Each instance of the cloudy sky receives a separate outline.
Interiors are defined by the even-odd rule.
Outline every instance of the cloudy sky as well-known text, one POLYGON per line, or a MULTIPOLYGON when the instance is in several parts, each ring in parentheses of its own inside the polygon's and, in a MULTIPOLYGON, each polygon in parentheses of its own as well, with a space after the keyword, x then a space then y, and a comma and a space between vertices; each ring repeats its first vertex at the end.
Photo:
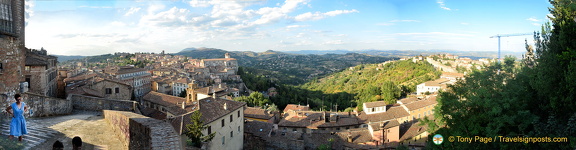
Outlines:
MULTIPOLYGON (((497 40, 489 37, 497 34, 528 33, 540 30, 540 25, 548 21, 548 0, 284 0, 143 0, 63 0, 27 0, 26 47, 37 49, 44 47, 50 54, 67 55, 95 55, 119 52, 165 52, 174 53, 189 47, 201 47, 218 48, 231 51, 259 51, 273 50, 284 51, 307 50, 363 50, 367 49, 390 50, 439 50, 486 51, 497 50, 497 40)), ((502 38, 502 51, 524 51, 524 41, 526 37, 531 44, 532 36, 502 38)))

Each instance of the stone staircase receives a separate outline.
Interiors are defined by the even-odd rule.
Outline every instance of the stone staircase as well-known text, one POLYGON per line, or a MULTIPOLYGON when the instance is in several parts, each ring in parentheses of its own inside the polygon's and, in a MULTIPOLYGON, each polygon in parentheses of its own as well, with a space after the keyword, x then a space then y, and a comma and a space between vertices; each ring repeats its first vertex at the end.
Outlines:
POLYGON ((93 149, 97 150, 104 149, 111 149, 109 150, 121 149, 122 144, 116 135, 111 131, 109 126, 103 119, 102 112, 80 111, 75 111, 70 115, 35 118, 26 118, 27 124, 28 134, 24 135, 23 142, 18 141, 17 137, 8 140, 9 132, 9 127, 10 119, 5 117, 0 117, 0 150, 22 150, 52 149, 53 143, 57 140, 63 143, 65 150, 72 149, 71 137, 77 136, 81 137, 83 142, 82 149, 93 149))
POLYGON ((26 149, 24 150, 30 149, 45 142, 49 139, 55 138, 59 132, 54 130, 47 127, 47 123, 38 122, 41 120, 36 120, 28 119, 27 124, 28 134, 24 135, 23 142, 18 141, 18 137, 15 137, 9 140, 9 123, 4 123, 0 125, 0 146, 4 149, 26 149))

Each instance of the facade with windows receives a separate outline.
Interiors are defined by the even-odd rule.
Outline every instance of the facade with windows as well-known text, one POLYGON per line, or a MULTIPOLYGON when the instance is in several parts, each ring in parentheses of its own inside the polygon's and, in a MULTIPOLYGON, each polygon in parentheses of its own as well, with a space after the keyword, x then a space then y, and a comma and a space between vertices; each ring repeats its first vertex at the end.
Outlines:
POLYGON ((122 67, 117 67, 107 68, 104 72, 123 82, 132 86, 134 98, 135 100, 140 101, 142 97, 151 91, 151 75, 149 72, 142 68, 136 68, 129 66, 126 66, 122 67))
POLYGON ((24 30, 24 0, 0 0, 0 80, 0 105, 4 105, 7 106, 9 101, 13 99, 14 94, 22 92, 23 82, 25 82, 24 76, 24 69, 26 56, 24 30))
POLYGON ((57 78, 58 74, 57 63, 57 57, 48 55, 46 50, 42 48, 41 50, 28 49, 26 55, 24 71, 25 79, 29 86, 29 92, 35 93, 46 96, 56 97, 58 91, 57 88, 57 78))

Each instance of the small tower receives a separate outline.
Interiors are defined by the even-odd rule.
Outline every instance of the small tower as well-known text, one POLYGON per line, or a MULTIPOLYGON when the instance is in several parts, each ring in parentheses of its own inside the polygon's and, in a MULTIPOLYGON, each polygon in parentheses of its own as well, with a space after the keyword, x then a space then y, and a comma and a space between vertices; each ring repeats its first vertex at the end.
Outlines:
POLYGON ((192 80, 192 82, 188 84, 188 88, 186 88, 186 101, 189 102, 197 101, 197 95, 194 90, 198 88, 197 83, 196 85, 195 80, 192 80))
POLYGON ((225 53, 225 58, 230 58, 230 54, 229 53, 225 53))

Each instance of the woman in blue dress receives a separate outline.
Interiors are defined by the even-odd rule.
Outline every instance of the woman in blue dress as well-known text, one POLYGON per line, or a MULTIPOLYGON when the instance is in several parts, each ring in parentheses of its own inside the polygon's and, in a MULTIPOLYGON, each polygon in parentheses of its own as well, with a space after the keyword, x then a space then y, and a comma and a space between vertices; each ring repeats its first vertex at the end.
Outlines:
POLYGON ((7 112, 13 116, 12 119, 10 126, 10 134, 9 138, 11 139, 15 136, 18 136, 19 141, 22 141, 24 133, 25 134, 27 134, 26 122, 24 116, 24 111, 25 113, 28 109, 28 108, 24 102, 22 102, 22 97, 18 94, 15 95, 16 102, 10 105, 6 110, 7 112))

